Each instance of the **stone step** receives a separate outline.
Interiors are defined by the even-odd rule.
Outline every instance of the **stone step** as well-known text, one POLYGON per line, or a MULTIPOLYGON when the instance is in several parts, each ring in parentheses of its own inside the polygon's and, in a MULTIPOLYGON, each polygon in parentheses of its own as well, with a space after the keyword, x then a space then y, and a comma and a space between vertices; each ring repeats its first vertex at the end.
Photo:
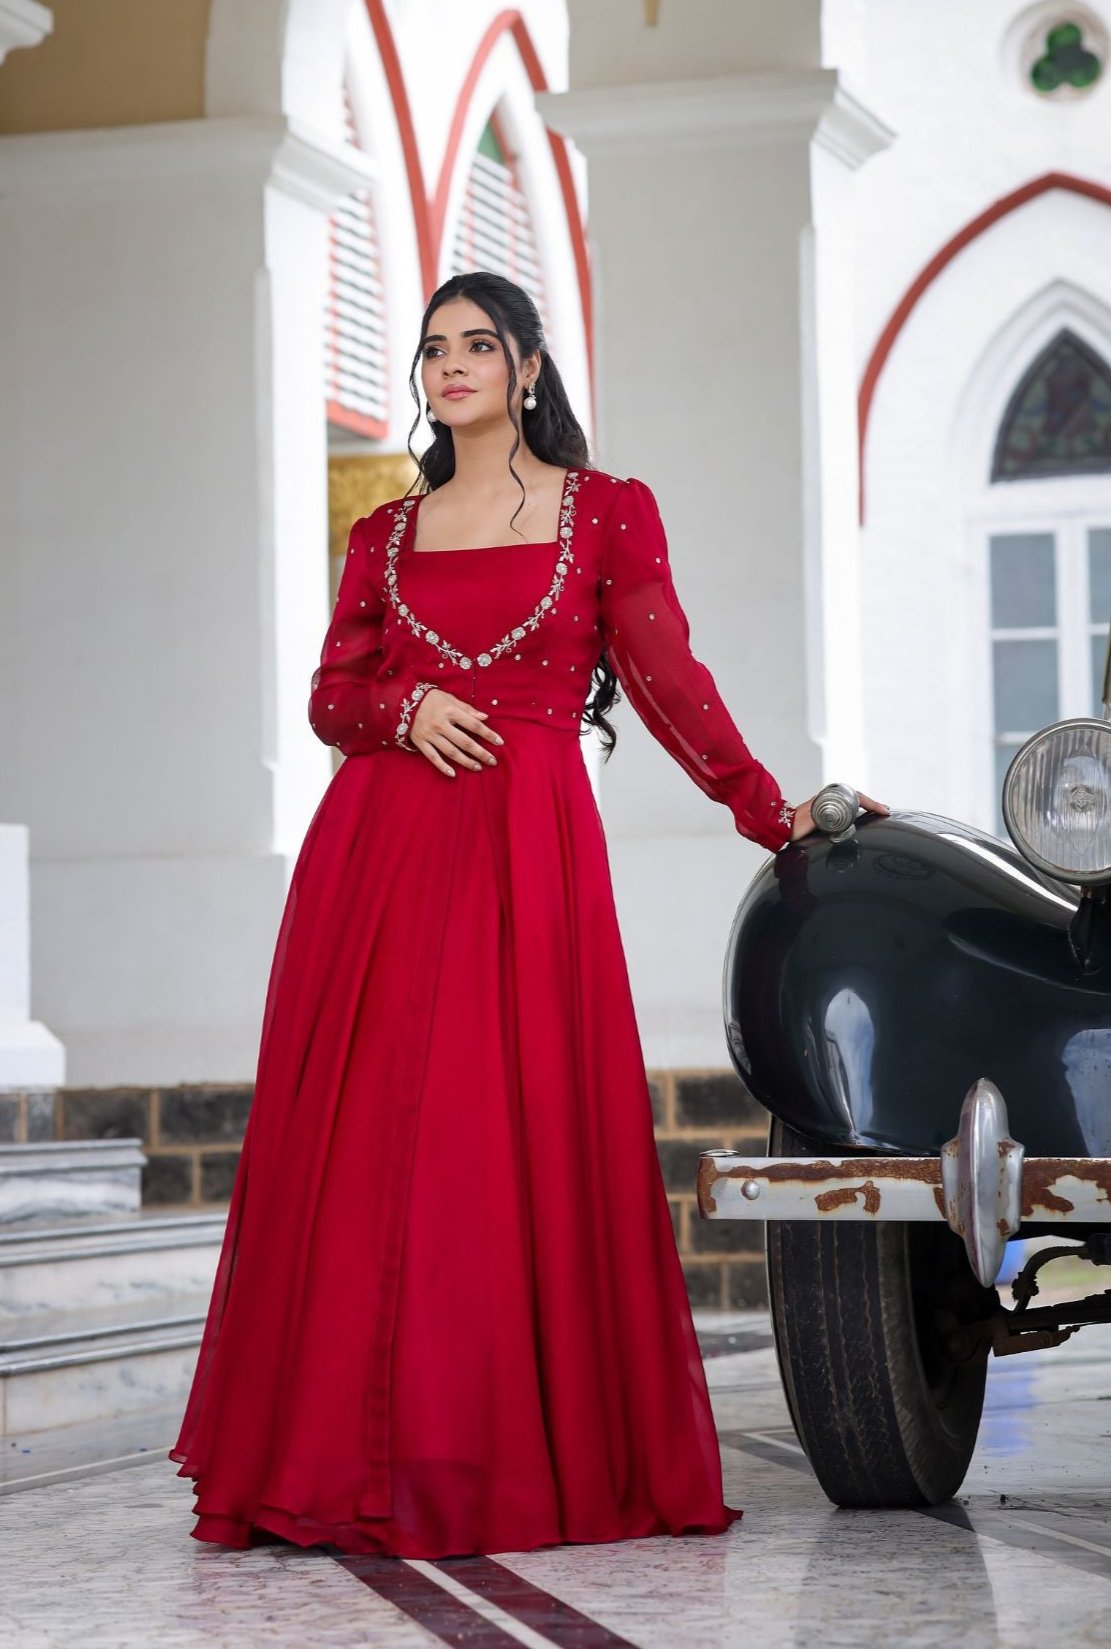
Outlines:
POLYGON ((172 1216, 139 1215, 112 1221, 71 1223, 0 1231, 0 1335, 28 1317, 46 1312, 81 1311, 146 1304, 156 1312, 169 1296, 201 1293, 211 1288, 226 1218, 223 1213, 188 1213, 172 1216))
POLYGON ((0 1226, 7 1229, 37 1221, 77 1218, 98 1218, 139 1212, 141 1193, 141 1173, 146 1160, 139 1139, 119 1139, 51 1142, 40 1144, 0 1145, 0 1226))
MULTIPOLYGON (((164 1460, 180 1429, 183 1408, 179 1401, 167 1408, 149 1408, 133 1414, 7 1437, 0 1451, 0 1496, 30 1488, 64 1482, 164 1460)), ((0 1514, 0 1520, 14 1516, 10 1508, 0 1514)))
POLYGON ((166 1407, 185 1400, 195 1363, 208 1301, 206 1293, 167 1298, 161 1311, 132 1304, 97 1311, 46 1313, 28 1317, 15 1330, 9 1322, 0 1333, 0 1435, 6 1438, 166 1407))

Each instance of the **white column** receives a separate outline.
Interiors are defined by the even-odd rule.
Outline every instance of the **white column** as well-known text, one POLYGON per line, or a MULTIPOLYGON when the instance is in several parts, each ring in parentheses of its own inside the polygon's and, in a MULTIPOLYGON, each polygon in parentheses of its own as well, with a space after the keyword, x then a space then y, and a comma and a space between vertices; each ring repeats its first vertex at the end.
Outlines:
POLYGON ((11 50, 38 45, 53 29, 53 15, 49 8, 32 0, 0 0, 0 65, 11 50))
POLYGON ((0 704, 0 809, 32 827, 36 1006, 65 1039, 75 1084, 245 1079, 254 1069, 261 1001, 293 851, 331 770, 304 719, 309 681, 327 617, 326 465, 321 342, 328 209, 366 173, 362 157, 292 131, 287 121, 258 117, 3 139, 0 148, 0 373, 0 704))
POLYGON ((22 826, 0 825, 0 1089, 40 1089, 57 1087, 64 1081, 65 1057, 61 1043, 41 1024, 30 1019, 30 940, 27 830, 22 826))
MULTIPOLYGON (((636 474, 655 488, 669 533, 677 587, 692 622, 692 639, 757 756, 775 772, 790 800, 802 800, 821 786, 827 728, 838 773, 856 779, 860 750, 855 631, 856 539, 853 443, 852 316, 849 248, 833 244, 833 212, 817 206, 828 191, 842 212, 844 176, 890 136, 841 85, 835 70, 800 69, 590 88, 540 99, 546 120, 575 140, 589 162, 591 237, 597 263, 599 461, 617 474, 636 474)), ((724 1064, 719 973, 729 924, 762 851, 737 840, 728 815, 708 802, 625 715, 617 754, 603 776, 603 802, 622 923, 648 1063, 657 1067, 724 1064)))

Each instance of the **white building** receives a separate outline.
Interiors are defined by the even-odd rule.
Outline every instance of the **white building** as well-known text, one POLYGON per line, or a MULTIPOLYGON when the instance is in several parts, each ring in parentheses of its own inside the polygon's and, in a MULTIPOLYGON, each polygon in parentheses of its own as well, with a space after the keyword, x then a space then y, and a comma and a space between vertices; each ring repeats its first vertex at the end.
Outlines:
MULTIPOLYGON (((407 484, 408 376, 423 299, 455 267, 497 265, 531 285, 601 466, 648 480, 659 496, 695 641, 752 745, 796 799, 841 776, 890 801, 994 825, 999 755, 1035 724, 1091 706, 1091 657, 1111 609, 1111 7, 993 0, 784 0, 762 8, 729 0, 526 0, 511 11, 482 0, 120 0, 107 14, 76 1, 0 0, 0 476, 0 819, 30 828, 34 1012, 66 1045, 69 1081, 82 1086, 250 1080, 271 948, 293 858, 331 767, 304 720, 307 685, 327 619, 329 535, 407 484)), ((600 790, 649 1065, 724 1065, 717 984, 728 921, 758 857, 627 716, 600 790)))

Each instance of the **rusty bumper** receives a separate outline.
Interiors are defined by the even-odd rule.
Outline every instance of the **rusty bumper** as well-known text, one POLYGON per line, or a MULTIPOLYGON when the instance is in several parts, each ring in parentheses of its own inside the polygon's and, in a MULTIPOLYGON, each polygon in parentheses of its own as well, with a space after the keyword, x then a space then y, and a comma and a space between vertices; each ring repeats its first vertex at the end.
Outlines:
MULTIPOLYGON (((698 1177, 699 1211, 705 1219, 806 1219, 879 1217, 903 1221, 947 1219, 940 1157, 744 1158, 733 1152, 720 1150, 702 1153, 698 1177)), ((1021 1217, 1023 1221, 1072 1224, 1111 1223, 1111 1158, 1034 1158, 1024 1159, 1021 1178, 1021 1217)))
POLYGON ((986 1287, 997 1277, 1006 1243, 1027 1222, 1080 1226, 1111 1223, 1111 1158, 1026 1157, 1022 1145, 1009 1138, 1005 1105, 997 1087, 983 1078, 964 1097, 958 1134, 934 1157, 747 1158, 725 1150, 702 1153, 698 1178, 698 1205, 706 1219, 946 1221, 965 1244, 972 1269, 986 1287))

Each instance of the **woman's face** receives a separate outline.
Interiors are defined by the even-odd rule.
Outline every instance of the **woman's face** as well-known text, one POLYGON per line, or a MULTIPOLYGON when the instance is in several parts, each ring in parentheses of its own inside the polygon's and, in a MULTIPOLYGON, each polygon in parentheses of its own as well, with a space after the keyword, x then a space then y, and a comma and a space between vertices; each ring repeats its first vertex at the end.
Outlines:
MULTIPOLYGON (((421 374, 423 391, 437 421, 455 428, 471 428, 492 422, 507 423, 506 394, 509 372, 502 346, 488 314, 470 299, 460 297, 442 304, 431 315, 421 349, 421 374)), ((535 377, 536 358, 521 361, 514 339, 508 340, 518 378, 513 405, 519 419, 524 380, 535 377)))

